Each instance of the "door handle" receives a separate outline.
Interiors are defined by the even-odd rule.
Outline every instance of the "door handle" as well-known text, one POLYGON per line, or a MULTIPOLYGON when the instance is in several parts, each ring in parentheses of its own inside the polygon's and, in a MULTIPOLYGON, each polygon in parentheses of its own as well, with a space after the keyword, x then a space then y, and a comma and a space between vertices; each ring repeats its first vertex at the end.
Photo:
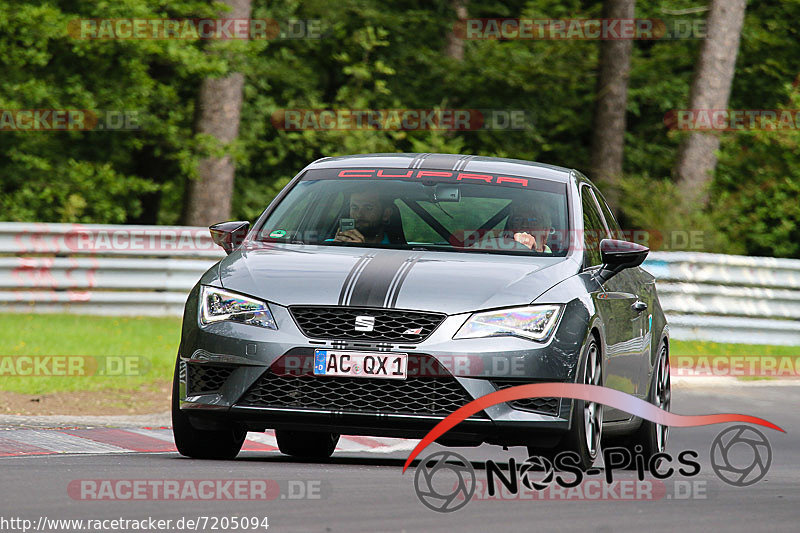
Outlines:
POLYGON ((638 313, 642 313, 643 311, 647 310, 648 306, 647 303, 646 303, 642 301, 638 300, 633 304, 632 304, 631 308, 638 313))

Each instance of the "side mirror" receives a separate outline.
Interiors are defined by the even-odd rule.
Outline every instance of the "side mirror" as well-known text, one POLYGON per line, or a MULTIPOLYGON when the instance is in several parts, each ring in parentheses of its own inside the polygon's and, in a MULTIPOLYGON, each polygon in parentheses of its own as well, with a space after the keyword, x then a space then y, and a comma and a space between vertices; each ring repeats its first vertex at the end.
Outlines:
POLYGON ((596 276, 600 283, 604 283, 623 270, 636 267, 642 264, 650 251, 647 247, 631 242, 609 239, 603 239, 600 244, 601 257, 603 264, 596 276))
POLYGON ((245 221, 232 221, 215 224, 209 227, 210 234, 214 243, 220 246, 229 254, 242 243, 249 230, 249 222, 245 221))

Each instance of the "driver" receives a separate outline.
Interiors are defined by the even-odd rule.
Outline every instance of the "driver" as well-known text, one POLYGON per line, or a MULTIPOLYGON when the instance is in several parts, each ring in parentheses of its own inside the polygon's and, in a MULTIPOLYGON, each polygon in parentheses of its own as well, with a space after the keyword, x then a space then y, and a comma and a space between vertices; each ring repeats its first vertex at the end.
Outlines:
POLYGON ((335 242, 366 243, 373 243, 390 244, 390 239, 387 232, 392 213, 392 203, 375 190, 356 192, 352 193, 350 199, 350 218, 355 219, 355 228, 344 232, 338 231, 334 239, 335 242))
POLYGON ((549 211, 539 204, 525 203, 519 200, 512 200, 507 229, 513 233, 513 239, 517 242, 536 252, 545 253, 552 253, 551 249, 546 244, 551 231, 551 219, 549 211))

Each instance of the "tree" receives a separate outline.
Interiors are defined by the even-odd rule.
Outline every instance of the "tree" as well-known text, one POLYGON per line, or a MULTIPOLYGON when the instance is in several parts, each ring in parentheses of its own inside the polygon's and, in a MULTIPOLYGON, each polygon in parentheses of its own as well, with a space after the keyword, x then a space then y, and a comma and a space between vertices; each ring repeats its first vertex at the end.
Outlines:
MULTIPOLYGON (((234 161, 230 153, 210 155, 199 160, 197 168, 197 178, 190 180, 185 198, 184 219, 185 224, 205 226, 228 219, 231 213, 235 168, 234 161)), ((208 77, 202 82, 197 101, 195 127, 196 134, 210 135, 224 147, 234 141, 238 135, 243 95, 244 75, 238 71, 221 78, 208 77)), ((249 19, 251 11, 251 0, 223 0, 231 10, 225 14, 224 18, 249 19)))
MULTIPOLYGON (((690 109, 726 109, 728 106, 739 47, 747 0, 712 0, 707 21, 708 33, 701 48, 690 92, 690 109)), ((720 138, 713 133, 693 132, 680 145, 674 172, 683 198, 687 205, 706 201, 708 187, 712 180, 717 161, 717 152, 720 146, 720 138)))
POLYGON ((446 56, 459 61, 463 60, 464 54, 464 39, 459 36, 455 30, 455 24, 459 24, 467 18, 467 8, 468 0, 451 0, 451 6, 456 15, 457 20, 452 29, 448 33, 447 39, 446 56))
MULTIPOLYGON (((63 109, 90 110, 106 128, 87 131, 0 131, 0 216, 2 220, 83 223, 177 223, 181 205, 177 199, 182 193, 182 168, 188 168, 192 135, 192 104, 201 80, 211 72, 220 71, 219 64, 202 51, 198 41, 191 39, 101 39, 81 38, 70 30, 78 19, 123 18, 157 19, 164 16, 162 8, 149 0, 120 0, 111 6, 100 3, 77 3, 64 0, 42 3, 24 3, 0 0, 0 17, 5 31, 0 32, 0 68, 0 110, 63 109), (148 213, 160 204, 169 216, 160 219, 157 212, 148 213), (122 124, 108 117, 126 117, 124 131, 116 131, 122 124)), ((214 17, 206 0, 183 0, 173 3, 172 17, 214 17)))
MULTIPOLYGON (((592 131, 591 165, 593 176, 603 189, 611 205, 618 206, 619 182, 623 170, 624 140, 626 129, 626 114, 633 42, 629 39, 602 41, 600 49, 599 72, 597 83, 597 97, 592 131)), ((605 0, 603 10, 603 19, 634 19, 635 0, 605 0)))

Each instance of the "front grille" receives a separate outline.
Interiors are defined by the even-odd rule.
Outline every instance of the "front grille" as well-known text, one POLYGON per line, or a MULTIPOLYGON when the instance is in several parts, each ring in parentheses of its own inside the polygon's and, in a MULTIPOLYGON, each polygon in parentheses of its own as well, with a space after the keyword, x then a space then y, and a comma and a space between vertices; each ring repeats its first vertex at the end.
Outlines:
POLYGON ((290 310, 298 326, 305 336, 313 338, 367 340, 375 341, 417 343, 426 339, 444 319, 444 315, 433 313, 389 309, 338 307, 291 307, 290 310), (370 316, 375 318, 374 331, 355 331, 355 321, 357 316, 370 316))
MULTIPOLYGON (((540 413, 554 416, 558 415, 560 404, 560 398, 552 397, 542 397, 540 398, 527 398, 508 402, 511 407, 515 409, 540 413)), ((515 386, 528 384, 520 381, 494 381, 493 384, 497 390, 501 390, 515 386)))
MULTIPOLYGON (((238 405, 257 407, 333 410, 349 412, 416 415, 447 416, 473 399, 453 377, 410 377, 405 380, 395 380, 364 378, 295 376, 278 375, 268 370, 241 399, 238 405)), ((475 416, 487 418, 482 412, 475 416)))
POLYGON ((187 363, 187 394, 205 394, 218 392, 234 370, 232 366, 221 366, 206 364, 201 364, 187 363))

